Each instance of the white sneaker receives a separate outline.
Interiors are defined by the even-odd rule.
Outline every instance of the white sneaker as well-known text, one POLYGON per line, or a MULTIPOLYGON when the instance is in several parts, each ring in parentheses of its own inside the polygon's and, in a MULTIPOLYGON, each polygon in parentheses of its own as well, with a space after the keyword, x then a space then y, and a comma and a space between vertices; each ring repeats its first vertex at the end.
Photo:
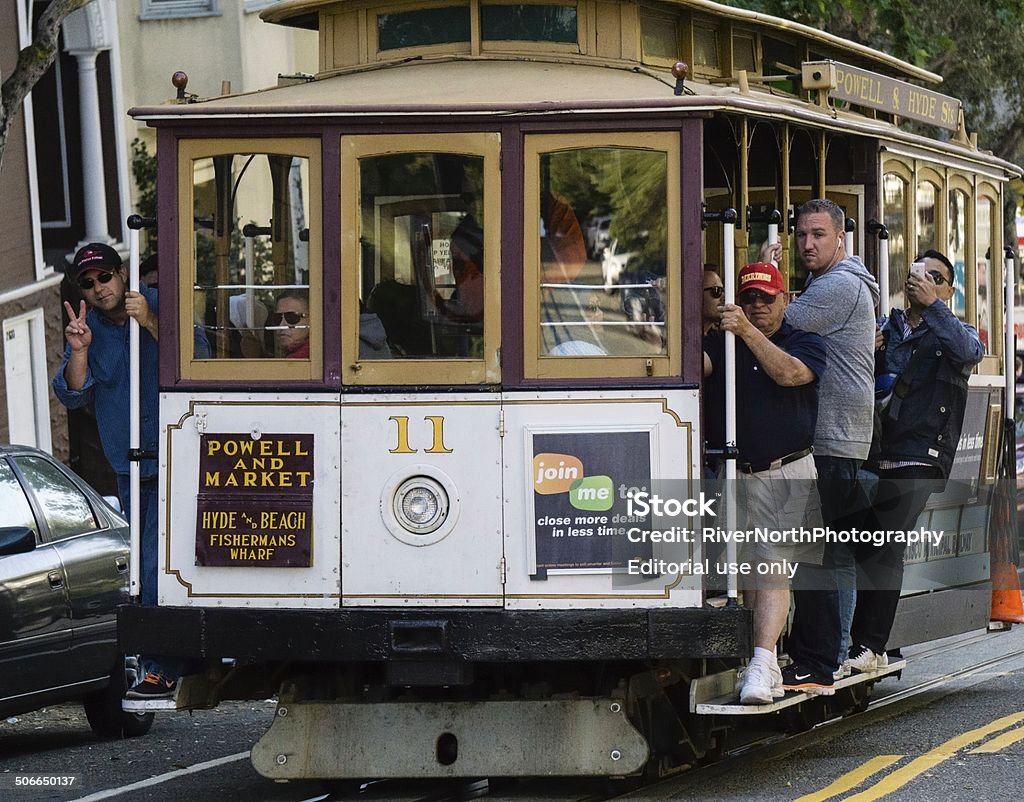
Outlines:
POLYGON ((782 673, 776 659, 772 659, 769 668, 772 681, 772 694, 774 698, 781 698, 785 696, 785 691, 783 687, 783 682, 782 673))
POLYGON ((883 669, 888 666, 888 659, 887 655, 884 651, 880 654, 874 653, 871 649, 862 646, 847 660, 843 662, 843 667, 861 673, 866 673, 883 669))
MULTIPOLYGON (((775 679, 771 670, 771 665, 760 662, 751 662, 743 672, 740 693, 740 704, 770 704, 775 697, 774 692, 775 679)), ((778 680, 781 687, 781 672, 778 680)))
POLYGON ((852 668, 849 660, 845 660, 833 674, 834 681, 838 681, 851 675, 852 671, 852 668))

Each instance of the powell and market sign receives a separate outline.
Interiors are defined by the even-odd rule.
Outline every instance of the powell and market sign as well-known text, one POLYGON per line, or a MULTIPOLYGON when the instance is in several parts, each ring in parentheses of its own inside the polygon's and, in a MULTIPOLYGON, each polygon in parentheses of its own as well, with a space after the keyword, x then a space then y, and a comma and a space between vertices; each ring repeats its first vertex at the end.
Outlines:
POLYGON ((886 77, 873 72, 837 62, 833 62, 836 74, 836 85, 829 90, 829 97, 897 116, 915 120, 953 131, 958 129, 961 104, 960 100, 899 80, 886 77))

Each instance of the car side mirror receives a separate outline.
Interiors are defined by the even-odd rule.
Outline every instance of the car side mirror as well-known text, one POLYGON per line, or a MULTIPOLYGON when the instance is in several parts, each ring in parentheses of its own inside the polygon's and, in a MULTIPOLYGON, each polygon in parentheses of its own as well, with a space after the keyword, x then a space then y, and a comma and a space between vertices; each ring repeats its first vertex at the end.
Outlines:
POLYGON ((115 495, 106 495, 102 497, 105 503, 116 512, 124 514, 124 510, 122 507, 121 502, 119 497, 115 495))
POLYGON ((2 527, 0 531, 0 556, 28 553, 34 550, 36 546, 36 540, 34 531, 26 527, 2 527))

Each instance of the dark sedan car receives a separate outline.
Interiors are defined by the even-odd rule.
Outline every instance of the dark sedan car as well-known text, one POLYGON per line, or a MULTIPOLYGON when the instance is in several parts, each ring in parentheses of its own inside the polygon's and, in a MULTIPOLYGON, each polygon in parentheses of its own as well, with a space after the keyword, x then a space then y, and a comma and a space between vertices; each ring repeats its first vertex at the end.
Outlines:
POLYGON ((138 664, 117 652, 116 607, 128 601, 129 528, 124 518, 110 507, 93 489, 46 453, 28 447, 0 446, 0 718, 51 704, 81 699, 93 732, 102 737, 145 735, 152 723, 152 716, 122 712, 120 699, 138 664))

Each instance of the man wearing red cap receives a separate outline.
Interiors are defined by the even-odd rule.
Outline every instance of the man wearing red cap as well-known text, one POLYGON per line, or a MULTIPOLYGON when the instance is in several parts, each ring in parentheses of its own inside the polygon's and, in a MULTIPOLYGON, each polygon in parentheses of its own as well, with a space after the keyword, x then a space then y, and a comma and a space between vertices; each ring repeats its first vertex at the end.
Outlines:
MULTIPOLYGON (((755 263, 742 268, 737 279, 737 305, 724 304, 719 328, 736 335, 737 446, 743 528, 781 531, 822 526, 812 449, 818 410, 818 381, 826 368, 825 346, 820 336, 799 330, 785 322, 786 296, 783 277, 772 264, 755 263)), ((743 558, 763 570, 752 570, 750 587, 743 588, 747 602, 754 610, 754 654, 742 677, 739 700, 744 704, 766 704, 785 693, 774 649, 789 615, 789 582, 785 563, 821 563, 822 545, 805 544, 792 540, 780 543, 750 542, 743 558)), ((709 445, 724 447, 724 334, 714 332, 705 339, 706 407, 709 445)))

